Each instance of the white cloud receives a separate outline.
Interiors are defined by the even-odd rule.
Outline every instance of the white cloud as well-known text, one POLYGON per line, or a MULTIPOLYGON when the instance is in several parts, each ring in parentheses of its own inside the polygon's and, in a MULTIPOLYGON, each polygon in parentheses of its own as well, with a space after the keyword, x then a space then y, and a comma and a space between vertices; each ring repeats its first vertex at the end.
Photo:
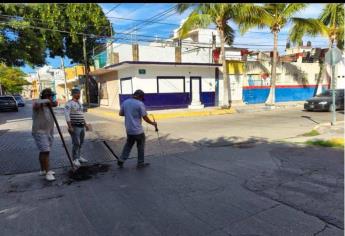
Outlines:
POLYGON ((296 17, 311 18, 318 18, 322 10, 326 4, 320 4, 310 3, 307 7, 299 12, 296 16, 296 17))

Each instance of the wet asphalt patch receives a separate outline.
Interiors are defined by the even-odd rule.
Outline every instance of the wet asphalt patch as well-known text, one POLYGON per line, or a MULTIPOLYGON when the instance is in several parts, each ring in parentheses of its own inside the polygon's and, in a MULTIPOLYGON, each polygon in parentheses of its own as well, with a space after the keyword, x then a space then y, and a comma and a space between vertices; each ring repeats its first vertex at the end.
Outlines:
POLYGON ((90 179, 94 176, 95 176, 99 173, 103 173, 108 171, 110 167, 110 165, 106 164, 98 164, 97 162, 97 164, 81 166, 77 170, 73 171, 71 169, 68 173, 68 176, 70 180, 70 181, 67 182, 74 181, 82 181, 90 179))

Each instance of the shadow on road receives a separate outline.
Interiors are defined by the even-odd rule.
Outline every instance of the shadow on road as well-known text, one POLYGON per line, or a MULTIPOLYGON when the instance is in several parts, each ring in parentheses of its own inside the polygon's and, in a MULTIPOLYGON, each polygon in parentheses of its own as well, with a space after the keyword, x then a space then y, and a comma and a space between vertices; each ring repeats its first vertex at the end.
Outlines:
MULTIPOLYGON (((216 139, 202 139, 194 143, 172 138, 168 135, 162 136, 159 143, 154 133, 148 133, 147 138, 146 159, 152 163, 148 170, 156 178, 169 178, 168 183, 180 183, 181 189, 176 189, 187 196, 199 191, 203 192, 207 185, 203 185, 203 181, 212 181, 215 189, 220 189, 224 188, 233 181, 240 181, 243 188, 255 194, 261 198, 267 198, 285 206, 291 207, 308 215, 314 216, 326 224, 341 230, 344 226, 343 216, 344 152, 338 149, 302 146, 286 143, 271 142, 257 137, 252 137, 245 140, 239 137, 220 137, 216 139)), ((10 132, 12 136, 17 137, 18 143, 5 142, 3 137, 0 141, 0 172, 5 175, 38 170, 37 150, 30 135, 19 132, 10 132)), ((119 155, 125 141, 124 137, 114 137, 110 139, 100 137, 92 140, 88 139, 83 146, 84 157, 90 160, 90 164, 105 163, 110 164, 110 172, 120 177, 121 173, 117 168, 114 157, 104 145, 102 141, 106 140, 119 155)), ((69 165, 60 141, 56 139, 54 143, 51 159, 52 168, 68 167, 69 165)), ((125 164, 124 173, 128 173, 135 164, 135 160, 130 160, 125 164)), ((16 191, 28 191, 29 185, 18 185, 16 191)), ((2 187, 5 192, 9 191, 10 185, 2 187)), ((134 173, 131 178, 143 178, 134 173)), ((68 178, 67 173, 59 178, 68 178)), ((132 157, 136 156, 136 151, 132 151, 132 157)), ((99 177, 97 181, 102 181, 103 177, 99 177)), ((213 194, 221 194, 220 191, 213 194)), ((207 220, 208 216, 203 217, 207 220)))

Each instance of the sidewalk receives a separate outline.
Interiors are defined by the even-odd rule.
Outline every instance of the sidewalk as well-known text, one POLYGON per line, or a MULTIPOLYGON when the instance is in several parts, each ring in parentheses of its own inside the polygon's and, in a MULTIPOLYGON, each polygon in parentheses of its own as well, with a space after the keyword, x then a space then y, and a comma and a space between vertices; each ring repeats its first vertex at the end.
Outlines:
POLYGON ((320 140, 326 141, 329 140, 335 140, 336 142, 340 142, 344 143, 344 121, 337 121, 333 126, 329 123, 325 123, 316 125, 311 131, 315 131, 315 135, 309 136, 303 136, 303 134, 300 135, 296 137, 285 139, 283 140, 299 144, 304 144, 308 142, 314 142, 320 140))
MULTIPOLYGON (((194 117, 229 114, 240 113, 256 112, 265 111, 270 111, 274 109, 284 109, 294 107, 299 107, 303 108, 304 101, 298 101, 296 102, 286 102, 276 103, 276 107, 270 107, 263 104, 237 105, 229 109, 223 109, 216 107, 207 107, 203 109, 198 109, 194 110, 188 109, 177 109, 157 110, 149 111, 149 114, 153 114, 156 120, 161 120, 182 117, 194 117)), ((118 115, 119 110, 113 110, 108 108, 100 107, 96 107, 94 108, 89 108, 88 111, 90 113, 107 117, 119 120, 123 120, 123 118, 118 115)))

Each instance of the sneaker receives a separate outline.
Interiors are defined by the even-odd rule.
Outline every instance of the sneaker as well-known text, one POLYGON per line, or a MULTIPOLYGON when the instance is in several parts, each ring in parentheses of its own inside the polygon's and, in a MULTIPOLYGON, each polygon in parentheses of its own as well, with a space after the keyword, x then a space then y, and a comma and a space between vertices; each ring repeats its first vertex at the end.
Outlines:
POLYGON ((76 167, 80 167, 81 165, 81 164, 78 159, 77 159, 73 161, 73 163, 76 167))
POLYGON ((55 179, 54 175, 50 173, 49 172, 48 170, 48 174, 47 172, 45 179, 46 178, 47 181, 54 181, 55 179))
POLYGON ((89 161, 87 160, 82 157, 81 157, 78 159, 80 163, 85 163, 89 161))
POLYGON ((49 173, 53 175, 55 175, 55 172, 51 170, 50 170, 46 173, 49 173))
MULTIPOLYGON (((39 171, 39 175, 42 176, 47 174, 47 172, 45 171, 39 171)), ((56 172, 49 170, 51 171, 47 171, 54 175, 55 173, 56 172)))
POLYGON ((124 161, 123 163, 123 161, 119 161, 118 159, 117 163, 119 167, 119 168, 123 168, 124 161))
POLYGON ((142 168, 146 167, 150 165, 150 163, 139 163, 141 164, 137 164, 137 168, 142 168))

